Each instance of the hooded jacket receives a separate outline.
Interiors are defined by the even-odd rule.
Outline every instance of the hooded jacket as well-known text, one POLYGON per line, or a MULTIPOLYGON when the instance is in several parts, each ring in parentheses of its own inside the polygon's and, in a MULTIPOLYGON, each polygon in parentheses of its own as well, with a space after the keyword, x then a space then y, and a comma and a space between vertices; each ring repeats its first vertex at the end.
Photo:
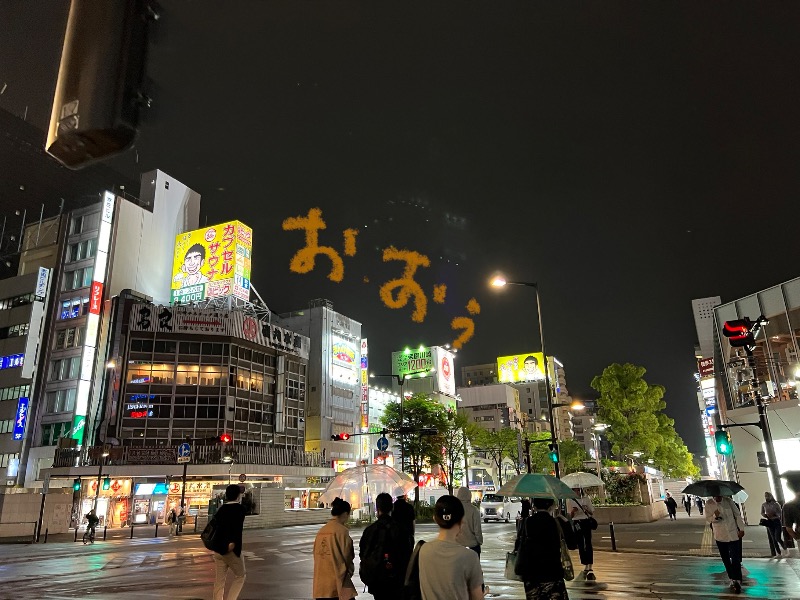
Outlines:
POLYGON ((348 529, 333 517, 321 528, 316 537, 313 548, 314 565, 313 586, 313 598, 338 598, 343 595, 349 598, 357 595, 351 578, 354 573, 354 547, 348 529), (347 590, 351 590, 349 596, 347 590))
POLYGON ((457 543, 471 548, 483 544, 483 539, 480 514, 478 510, 471 502, 471 495, 469 489, 465 487, 460 487, 455 495, 463 504, 465 512, 461 530, 456 539, 457 543))

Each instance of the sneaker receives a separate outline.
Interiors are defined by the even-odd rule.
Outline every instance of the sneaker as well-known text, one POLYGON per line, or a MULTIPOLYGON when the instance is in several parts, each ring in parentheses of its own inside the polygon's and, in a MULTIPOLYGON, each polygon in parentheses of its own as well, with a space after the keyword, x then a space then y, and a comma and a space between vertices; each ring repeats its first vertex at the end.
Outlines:
POLYGON ((733 583, 733 588, 734 592, 738 593, 742 591, 742 587, 740 582, 735 580, 733 583))
POLYGON ((586 580, 591 581, 595 581, 596 579, 596 577, 593 571, 590 571, 586 572, 586 580))

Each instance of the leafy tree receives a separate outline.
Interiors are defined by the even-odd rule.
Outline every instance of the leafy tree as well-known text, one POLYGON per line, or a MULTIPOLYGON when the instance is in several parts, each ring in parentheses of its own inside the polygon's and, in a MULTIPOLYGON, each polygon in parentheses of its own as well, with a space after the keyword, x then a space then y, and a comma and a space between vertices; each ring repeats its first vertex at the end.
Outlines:
POLYGON ((584 470, 584 462, 590 459, 589 454, 583 446, 574 440, 570 440, 559 441, 560 471, 562 475, 584 470))
POLYGON ((498 477, 498 487, 502 486, 503 482, 502 465, 504 459, 512 457, 512 452, 516 453, 517 447, 517 432, 509 428, 505 428, 498 431, 493 431, 483 430, 478 436, 476 443, 480 448, 494 463, 497 469, 498 477))
MULTIPOLYGON (((404 458, 401 470, 412 474, 415 482, 419 484, 419 476, 426 464, 432 466, 442 463, 442 450, 444 443, 442 432, 447 429, 447 410, 439 403, 430 399, 426 394, 416 394, 403 401, 403 434, 394 433, 393 435, 402 448, 404 458), (431 435, 422 430, 434 428, 439 431, 436 435, 431 435)), ((382 425, 395 433, 401 428, 400 403, 387 405, 381 420, 382 425)), ((415 503, 418 503, 419 492, 418 485, 415 489, 415 503)))
POLYGON ((469 424, 469 420, 467 416, 454 410, 447 410, 447 423, 444 429, 440 431, 444 445, 443 452, 444 464, 448 477, 448 491, 452 496, 455 479, 460 479, 463 485, 467 486, 464 457, 467 441, 467 431, 469 424))
POLYGON ((599 409, 599 419, 610 426, 606 433, 614 454, 620 457, 638 452, 653 459, 654 465, 669 476, 682 477, 694 473, 691 455, 674 429, 674 421, 662 412, 667 405, 664 401, 665 387, 658 385, 649 385, 644 379, 646 368, 628 363, 622 365, 614 363, 593 379, 590 385, 601 394, 597 402, 599 409))
POLYGON ((531 442, 529 445, 529 452, 531 468, 531 473, 550 473, 553 469, 553 464, 549 457, 548 443, 551 438, 550 433, 546 432, 535 433, 527 434, 527 439, 531 442))

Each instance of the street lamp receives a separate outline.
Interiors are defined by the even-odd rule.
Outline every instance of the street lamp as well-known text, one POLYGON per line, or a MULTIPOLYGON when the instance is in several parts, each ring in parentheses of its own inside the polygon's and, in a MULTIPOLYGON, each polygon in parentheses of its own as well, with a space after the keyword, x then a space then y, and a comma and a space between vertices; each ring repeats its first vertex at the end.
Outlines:
POLYGON ((98 507, 99 494, 101 487, 103 466, 106 458, 110 453, 104 449, 101 454, 99 465, 98 477, 95 497, 93 505, 93 508, 96 512, 98 507))
POLYGON ((595 423, 592 428, 593 432, 592 434, 594 439, 595 447, 595 460, 596 464, 597 476, 600 477, 600 444, 599 439, 601 432, 606 431, 610 426, 604 423, 595 423))
MULTIPOLYGON (((503 276, 498 274, 493 277, 490 282, 493 287, 502 288, 508 285, 512 285, 530 287, 534 289, 536 294, 536 302, 541 348, 545 363, 544 368, 545 376, 546 396, 551 434, 551 443, 557 444, 554 420, 552 395, 551 394, 547 356, 543 331, 540 296, 538 283, 532 282, 509 281, 503 276)), ((556 477, 560 478, 559 462, 554 463, 554 469, 556 477)))
POLYGON ((402 440, 404 421, 404 393, 403 388, 406 381, 414 376, 423 377, 431 375, 437 371, 434 368, 422 370, 414 371, 402 374, 379 374, 371 373, 369 377, 374 378, 382 377, 383 378, 392 378, 396 380, 400 388, 400 430, 398 433, 398 438, 400 442, 401 460, 401 471, 404 471, 404 450, 402 440))

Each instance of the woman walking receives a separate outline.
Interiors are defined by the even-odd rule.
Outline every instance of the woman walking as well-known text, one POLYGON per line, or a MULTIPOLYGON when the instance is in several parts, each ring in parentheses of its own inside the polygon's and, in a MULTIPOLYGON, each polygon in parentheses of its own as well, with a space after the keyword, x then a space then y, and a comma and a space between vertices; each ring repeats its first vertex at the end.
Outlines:
POLYGON ((564 578, 564 569, 561 559, 561 532, 559 524, 549 511, 555 502, 551 498, 534 498, 533 503, 535 510, 523 523, 524 531, 518 561, 525 561, 521 564, 517 564, 516 572, 522 576, 527 600, 567 600, 568 596, 564 578))
POLYGON ((761 510, 761 516, 767 520, 766 527, 770 545, 770 550, 773 557, 782 555, 781 549, 786 550, 786 546, 782 538, 782 507, 775 499, 770 492, 765 492, 765 501, 762 505, 761 510))
POLYGON ((316 537, 313 548, 314 565, 313 580, 313 597, 318 600, 353 600, 358 595, 351 578, 354 573, 354 546, 348 530, 345 525, 350 518, 351 504, 337 497, 331 505, 331 519, 321 528, 316 537))
POLYGON ((585 496, 581 488, 572 488, 578 497, 578 500, 572 499, 568 500, 567 509, 569 514, 576 526, 578 538, 578 547, 581 563, 584 567, 583 574, 586 580, 591 581, 597 580, 593 570, 593 560, 592 529, 589 523, 589 519, 593 514, 594 508, 589 497, 585 496))
POLYGON ((677 509, 677 503, 668 491, 666 495, 665 503, 668 513, 670 520, 676 520, 677 516, 676 517, 677 509))

